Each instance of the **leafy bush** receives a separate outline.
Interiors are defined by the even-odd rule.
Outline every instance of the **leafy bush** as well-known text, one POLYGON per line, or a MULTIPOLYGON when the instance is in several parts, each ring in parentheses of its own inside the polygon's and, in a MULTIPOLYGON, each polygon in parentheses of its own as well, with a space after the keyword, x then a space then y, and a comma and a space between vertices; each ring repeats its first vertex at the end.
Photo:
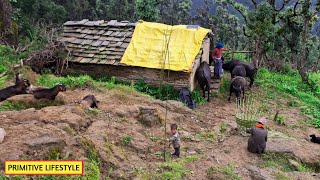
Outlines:
POLYGON ((58 77, 53 75, 47 74, 45 75, 43 75, 38 78, 38 84, 42 86, 49 87, 51 88, 60 83, 62 83, 69 88, 73 89, 82 87, 87 86, 89 86, 93 84, 93 80, 90 76, 86 75, 84 75, 76 77, 71 76, 63 77, 58 77))
POLYGON ((174 89, 172 85, 164 84, 162 84, 158 87, 149 87, 143 80, 139 80, 134 84, 134 88, 138 91, 145 93, 157 99, 164 100, 177 100, 179 95, 178 91, 174 89))
POLYGON ((196 90, 195 89, 192 93, 192 97, 196 102, 197 103, 203 106, 206 102, 205 98, 203 97, 200 91, 196 90))

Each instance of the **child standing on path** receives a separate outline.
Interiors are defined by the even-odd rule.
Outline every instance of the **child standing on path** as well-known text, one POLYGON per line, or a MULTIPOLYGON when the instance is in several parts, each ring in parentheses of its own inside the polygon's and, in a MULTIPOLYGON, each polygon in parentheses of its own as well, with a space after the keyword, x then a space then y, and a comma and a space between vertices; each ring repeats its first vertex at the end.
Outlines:
POLYGON ((171 124, 171 134, 169 147, 172 144, 175 151, 172 155, 172 156, 176 156, 179 157, 180 155, 180 139, 177 129, 177 124, 171 124))

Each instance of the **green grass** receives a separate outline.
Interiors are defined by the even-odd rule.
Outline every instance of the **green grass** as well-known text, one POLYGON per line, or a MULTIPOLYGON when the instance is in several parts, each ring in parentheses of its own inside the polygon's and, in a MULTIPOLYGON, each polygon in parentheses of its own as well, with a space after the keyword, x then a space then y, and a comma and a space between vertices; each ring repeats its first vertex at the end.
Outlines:
POLYGON ((100 112, 99 109, 86 109, 84 110, 85 114, 86 114, 90 116, 94 117, 98 116, 99 112, 100 112))
POLYGON ((289 172, 296 171, 309 173, 313 173, 316 171, 315 167, 313 167, 303 163, 299 163, 299 165, 297 168, 292 165, 289 163, 289 159, 294 159, 293 155, 286 154, 280 153, 266 153, 262 155, 262 159, 263 161, 262 167, 270 167, 278 169, 283 172, 289 172))
POLYGON ((13 103, 6 101, 0 106, 0 111, 19 111, 25 109, 27 108, 22 104, 20 103, 13 103))
POLYGON ((234 165, 232 164, 227 164, 226 166, 218 167, 210 167, 207 171, 207 176, 208 178, 213 180, 216 179, 220 179, 222 175, 225 179, 240 180, 240 178, 235 172, 234 165))
POLYGON ((124 135, 121 139, 121 142, 125 145, 129 145, 132 141, 133 138, 131 137, 133 136, 127 135, 125 137, 124 135))
POLYGON ((286 74, 282 74, 273 72, 263 68, 259 70, 257 75, 256 82, 261 85, 265 88, 269 90, 269 92, 273 91, 277 91, 280 95, 283 94, 288 94, 297 98, 300 101, 292 103, 294 106, 298 106, 301 110, 304 113, 311 116, 310 123, 312 123, 315 127, 320 128, 320 106, 319 91, 320 73, 310 73, 309 78, 310 76, 310 83, 308 84, 302 82, 300 77, 298 73, 294 71, 290 72, 286 74))

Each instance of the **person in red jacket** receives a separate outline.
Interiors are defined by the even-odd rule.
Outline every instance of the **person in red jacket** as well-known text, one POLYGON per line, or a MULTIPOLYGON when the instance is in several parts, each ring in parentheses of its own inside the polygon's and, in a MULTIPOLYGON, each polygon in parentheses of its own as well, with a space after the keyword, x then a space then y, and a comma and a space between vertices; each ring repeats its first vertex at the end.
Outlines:
POLYGON ((223 48, 224 44, 222 42, 218 42, 212 53, 212 58, 214 61, 214 77, 219 78, 223 77, 222 76, 222 65, 223 51, 227 51, 231 49, 227 48, 223 48))

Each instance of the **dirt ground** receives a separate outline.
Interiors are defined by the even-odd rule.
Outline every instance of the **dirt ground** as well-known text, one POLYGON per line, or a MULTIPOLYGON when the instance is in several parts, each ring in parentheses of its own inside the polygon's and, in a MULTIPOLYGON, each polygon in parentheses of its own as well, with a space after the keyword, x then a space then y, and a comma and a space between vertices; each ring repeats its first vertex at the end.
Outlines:
MULTIPOLYGON (((249 153, 246 149, 248 137, 241 136, 236 132, 235 111, 235 105, 226 101, 226 98, 212 98, 211 101, 193 111, 185 107, 181 103, 174 101, 165 102, 142 95, 128 88, 117 88, 103 92, 92 87, 59 93, 58 99, 62 102, 59 106, 53 106, 48 101, 48 106, 40 109, 32 108, 37 102, 31 95, 20 95, 7 100, 11 102, 27 102, 30 108, 20 111, 0 111, 0 125, 7 133, 4 142, 0 143, 0 170, 4 165, 4 160, 13 159, 47 159, 55 152, 59 152, 59 158, 70 159, 87 159, 89 155, 95 155, 100 162, 102 177, 108 176, 114 179, 122 177, 126 179, 139 178, 136 169, 142 169, 148 171, 156 169, 163 159, 158 154, 163 150, 164 134, 164 122, 167 118, 167 139, 169 135, 169 128, 171 123, 177 123, 182 141, 182 158, 193 155, 200 157, 194 162, 186 165, 187 169, 192 173, 184 179, 208 179, 207 170, 211 167, 221 167, 232 163, 235 169, 235 173, 243 179, 259 179, 253 177, 252 172, 248 166, 261 167, 263 159, 258 155, 249 153), (83 97, 93 93, 100 102, 98 110, 86 110, 80 107, 79 102, 83 97), (128 143, 124 143, 124 136, 133 139, 128 143), (197 135, 207 136, 207 138, 196 138, 197 135)), ((270 152, 282 152, 282 147, 288 145, 295 157, 302 162, 311 164, 319 162, 320 158, 319 150, 320 146, 307 141, 309 133, 316 133, 320 135, 320 131, 300 122, 306 119, 297 109, 289 109, 282 112, 292 126, 280 126, 271 121, 268 125, 270 130, 280 132, 295 140, 278 139, 278 137, 270 138, 270 152)), ((316 179, 320 176, 309 173, 300 173, 285 173, 293 179, 316 179)), ((276 170, 264 168, 272 179, 276 170)), ((170 147, 165 150, 171 151, 170 147)))

